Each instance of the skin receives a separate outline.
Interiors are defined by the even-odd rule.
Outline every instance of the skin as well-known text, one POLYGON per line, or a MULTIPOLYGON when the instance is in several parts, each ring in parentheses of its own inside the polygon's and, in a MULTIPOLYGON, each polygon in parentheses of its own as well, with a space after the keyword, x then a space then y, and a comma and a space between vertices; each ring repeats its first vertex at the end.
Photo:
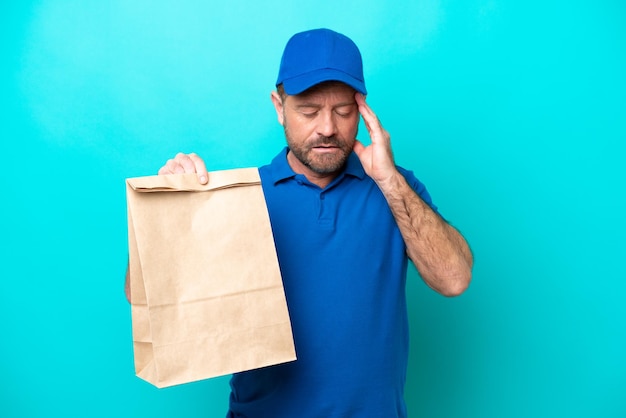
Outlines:
POLYGON ((357 140, 354 145, 354 151, 358 156, 366 172, 376 183, 384 195, 397 222, 407 247, 407 253, 426 283, 436 291, 446 296, 457 296, 464 292, 470 284, 473 264, 473 257, 467 242, 457 230, 446 222, 430 208, 408 184, 395 165, 390 142, 390 136, 366 102, 362 94, 356 93, 355 99, 371 138, 371 145, 365 146, 357 140))
MULTIPOLYGON (((390 136, 367 103, 364 96, 343 83, 325 83, 300 95, 281 95, 277 92, 272 92, 271 97, 279 123, 283 126, 290 151, 287 155, 288 163, 296 173, 305 175, 308 180, 322 188, 326 187, 341 171, 350 152, 354 151, 359 158, 366 172, 375 182, 385 197, 396 220, 405 242, 408 256, 412 260, 425 282, 436 291, 446 296, 457 296, 464 292, 470 284, 473 258, 467 243, 461 234, 438 215, 419 197, 396 168, 391 147, 390 136), (359 116, 363 118, 372 142, 366 146, 356 138, 359 116)), ((195 154, 185 154, 179 153, 159 170, 158 174, 197 173, 199 182, 205 185, 208 181, 208 172, 202 159, 195 154)), ((127 296, 130 300, 127 272, 127 296)))
POLYGON ((288 146, 290 150, 287 156, 288 163, 295 172, 306 176, 308 180, 322 188, 326 187, 341 171, 355 144, 359 118, 358 106, 355 100, 355 91, 350 87, 341 83, 325 83, 323 87, 299 95, 282 97, 276 92, 272 92, 271 99, 276 111, 278 122, 283 126, 288 146))

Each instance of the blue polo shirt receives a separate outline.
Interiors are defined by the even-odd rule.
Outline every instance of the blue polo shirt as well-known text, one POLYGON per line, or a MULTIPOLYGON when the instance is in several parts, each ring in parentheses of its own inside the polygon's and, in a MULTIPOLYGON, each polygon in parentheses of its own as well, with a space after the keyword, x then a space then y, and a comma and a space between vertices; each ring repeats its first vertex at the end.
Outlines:
MULTIPOLYGON (((384 197, 372 179, 366 175, 357 155, 351 153, 343 172, 323 190, 292 170, 287 161, 286 147, 271 163, 259 169, 272 227, 291 320, 297 357, 295 362, 234 374, 232 378, 229 417, 268 418, 320 418, 407 417, 403 396, 408 358, 408 328, 405 289, 407 258, 404 241, 384 197)), ((425 188, 412 173, 398 168, 423 200, 436 210, 425 188)))

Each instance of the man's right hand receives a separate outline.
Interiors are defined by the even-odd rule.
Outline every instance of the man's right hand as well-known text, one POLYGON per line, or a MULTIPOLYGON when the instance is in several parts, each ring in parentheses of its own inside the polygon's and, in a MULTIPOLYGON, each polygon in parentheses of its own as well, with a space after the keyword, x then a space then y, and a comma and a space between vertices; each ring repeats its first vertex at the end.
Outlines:
POLYGON ((182 153, 178 153, 173 159, 168 160, 164 166, 159 169, 158 174, 161 175, 175 174, 192 173, 197 173, 198 180, 200 184, 208 184, 208 173, 204 161, 195 153, 186 154, 182 153))

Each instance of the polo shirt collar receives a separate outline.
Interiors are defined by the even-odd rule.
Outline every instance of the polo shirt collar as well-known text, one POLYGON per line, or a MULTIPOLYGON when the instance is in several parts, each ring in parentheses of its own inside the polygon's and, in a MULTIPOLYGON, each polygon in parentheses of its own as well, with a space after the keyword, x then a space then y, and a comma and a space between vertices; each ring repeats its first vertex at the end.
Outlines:
MULTIPOLYGON (((286 147, 271 161, 271 175, 274 185, 284 180, 295 177, 296 174, 289 165, 287 159, 287 154, 290 148, 286 147)), ((346 165, 342 173, 337 177, 339 178, 348 175, 361 179, 365 177, 365 172, 357 155, 353 151, 348 157, 346 165)))

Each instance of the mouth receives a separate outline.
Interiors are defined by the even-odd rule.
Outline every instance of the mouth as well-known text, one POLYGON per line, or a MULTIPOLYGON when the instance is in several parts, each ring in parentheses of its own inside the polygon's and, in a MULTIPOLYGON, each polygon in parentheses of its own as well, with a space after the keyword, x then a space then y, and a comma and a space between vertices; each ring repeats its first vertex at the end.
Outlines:
POLYGON ((339 144, 335 142, 331 142, 327 143, 320 143, 313 145, 312 149, 313 148, 320 149, 333 149, 340 148, 339 144))
POLYGON ((328 153, 338 151, 339 147, 335 145, 317 145, 312 148, 314 151, 322 153, 328 153))

